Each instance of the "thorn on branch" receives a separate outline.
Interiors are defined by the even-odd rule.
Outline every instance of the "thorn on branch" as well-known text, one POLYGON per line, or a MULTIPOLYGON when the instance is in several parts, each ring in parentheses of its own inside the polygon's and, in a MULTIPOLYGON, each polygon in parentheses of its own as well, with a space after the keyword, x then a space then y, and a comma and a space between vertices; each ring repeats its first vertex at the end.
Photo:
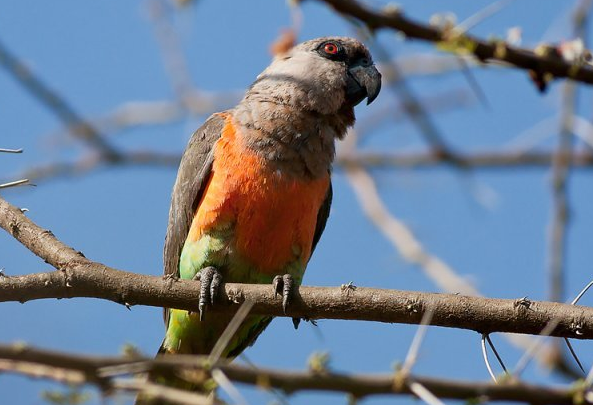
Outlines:
POLYGON ((166 282, 166 286, 169 290, 172 286, 173 282, 177 281, 180 279, 174 274, 169 273, 171 274, 166 274, 162 276, 162 279, 166 282))
POLYGON ((577 336, 582 336, 583 334, 583 326, 581 322, 573 322, 572 324, 571 322, 570 328, 575 334, 577 336))
POLYGON ((230 290, 228 294, 227 294, 230 301, 236 304, 240 304, 245 301, 245 297, 241 291, 234 290, 230 290))
POLYGON ((416 302, 415 301, 408 303, 406 306, 406 311, 407 309, 410 313, 414 314, 418 313, 422 311, 422 305, 420 302, 416 302))
POLYGON ((353 284, 353 281, 351 281, 346 284, 342 284, 340 287, 342 291, 346 293, 347 296, 349 296, 350 292, 352 292, 356 291, 357 287, 357 286, 353 284))
POLYGON ((64 266, 57 271, 63 272, 62 273, 64 277, 64 285, 69 288, 72 288, 71 279, 66 268, 64 266))
POLYGON ((514 303, 514 307, 516 308, 521 307, 526 309, 530 309, 531 305, 532 305, 532 301, 525 296, 516 300, 514 303))

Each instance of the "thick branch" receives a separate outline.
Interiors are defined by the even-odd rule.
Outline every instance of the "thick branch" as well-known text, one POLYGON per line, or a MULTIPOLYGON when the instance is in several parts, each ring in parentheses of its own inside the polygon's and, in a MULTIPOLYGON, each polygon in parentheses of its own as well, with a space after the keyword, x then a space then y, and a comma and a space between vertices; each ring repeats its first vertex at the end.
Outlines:
POLYGON ((195 356, 180 355, 159 357, 155 359, 81 356, 20 346, 0 346, 0 369, 37 377, 59 379, 55 376, 74 376, 71 380, 65 380, 71 383, 93 383, 104 389, 112 387, 113 377, 153 370, 159 373, 165 373, 180 369, 197 370, 219 369, 231 381, 260 387, 265 389, 276 388, 288 393, 299 391, 324 391, 349 393, 357 397, 381 394, 412 394, 409 386, 413 383, 418 383, 426 388, 439 398, 464 399, 487 399, 491 401, 516 401, 534 404, 574 404, 578 399, 587 404, 585 387, 557 388, 531 385, 514 380, 508 380, 497 385, 483 382, 461 381, 406 375, 401 372, 392 374, 374 375, 343 374, 329 371, 323 372, 309 372, 287 371, 249 367, 237 364, 222 363, 206 366, 208 360, 195 356), (58 374, 53 372, 56 368, 67 371, 58 374))
MULTIPOLYGON (((582 339, 593 339, 593 308, 527 300, 493 299, 454 295, 365 288, 301 287, 290 308, 288 316, 315 319, 333 319, 362 320, 395 323, 419 324, 426 308, 433 309, 432 325, 467 329, 479 332, 509 332, 538 335, 549 321, 559 319, 559 324, 552 336, 582 339)), ((88 260, 80 253, 56 239, 52 233, 37 226, 19 210, 0 198, 0 225, 31 251, 60 271, 0 278, 0 301, 25 301, 46 298, 92 297, 110 300, 125 305, 145 305, 176 308, 197 311, 198 282, 166 279, 122 271, 88 260)), ((248 300, 254 302, 253 313, 284 316, 279 299, 275 299, 270 285, 225 284, 226 297, 212 311, 236 311, 238 303, 248 300)))
POLYGON ((381 11, 374 10, 354 0, 319 0, 326 3, 342 14, 352 17, 362 22, 372 30, 383 28, 393 29, 402 32, 407 37, 442 44, 448 49, 463 54, 468 53, 473 55, 479 60, 483 62, 491 60, 507 63, 521 69, 533 71, 542 76, 548 74, 556 78, 568 78, 588 84, 593 84, 593 67, 588 64, 575 63, 565 60, 553 51, 541 52, 515 47, 498 40, 484 40, 464 33, 460 33, 453 29, 446 29, 417 22, 406 17, 401 10, 393 9, 388 9, 381 11))

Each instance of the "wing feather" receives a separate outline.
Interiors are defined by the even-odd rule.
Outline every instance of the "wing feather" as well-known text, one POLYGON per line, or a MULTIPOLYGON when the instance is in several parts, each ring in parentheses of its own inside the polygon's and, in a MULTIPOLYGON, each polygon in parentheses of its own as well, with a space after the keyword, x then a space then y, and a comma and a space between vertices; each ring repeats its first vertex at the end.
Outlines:
MULTIPOLYGON (((165 239, 164 252, 164 274, 179 277, 179 263, 181 252, 187 236, 195 213, 211 172, 213 157, 213 147, 216 141, 220 138, 225 120, 224 114, 214 114, 193 134, 182 157, 172 194, 167 231, 165 239)), ((168 320, 168 310, 165 309, 164 318, 167 326, 168 320)))
POLYGON ((320 208, 318 212, 316 226, 312 245, 311 254, 313 252, 320 239, 323 232, 325 228, 330 211, 333 195, 333 191, 331 182, 330 182, 326 196, 326 197, 320 208))

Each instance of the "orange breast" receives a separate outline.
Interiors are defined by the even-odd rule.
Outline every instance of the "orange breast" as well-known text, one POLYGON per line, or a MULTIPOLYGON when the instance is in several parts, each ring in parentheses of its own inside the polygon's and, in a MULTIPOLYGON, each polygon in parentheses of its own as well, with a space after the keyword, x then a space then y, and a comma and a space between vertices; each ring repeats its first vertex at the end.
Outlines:
POLYGON ((212 172, 203 197, 195 216, 188 237, 193 241, 199 239, 203 234, 216 227, 232 226, 234 230, 231 243, 242 260, 246 260, 258 268, 260 272, 269 273, 281 271, 287 264, 297 258, 305 265, 311 255, 311 248, 318 212, 325 198, 329 184, 329 174, 324 178, 313 180, 298 180, 292 179, 266 166, 263 160, 243 145, 240 134, 237 134, 231 118, 228 116, 221 136, 215 146, 212 172))

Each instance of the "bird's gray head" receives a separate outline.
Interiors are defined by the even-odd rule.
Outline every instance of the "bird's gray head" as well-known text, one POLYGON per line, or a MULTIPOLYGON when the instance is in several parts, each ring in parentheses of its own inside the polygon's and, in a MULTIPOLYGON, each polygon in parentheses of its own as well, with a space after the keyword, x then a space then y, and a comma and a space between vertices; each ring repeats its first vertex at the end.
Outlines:
POLYGON ((276 57, 269 67, 262 72, 247 92, 245 99, 258 100, 276 103, 326 115, 336 114, 350 110, 366 97, 368 105, 377 97, 381 86, 381 76, 375 67, 368 49, 358 40, 346 37, 325 37, 304 42, 276 57))

